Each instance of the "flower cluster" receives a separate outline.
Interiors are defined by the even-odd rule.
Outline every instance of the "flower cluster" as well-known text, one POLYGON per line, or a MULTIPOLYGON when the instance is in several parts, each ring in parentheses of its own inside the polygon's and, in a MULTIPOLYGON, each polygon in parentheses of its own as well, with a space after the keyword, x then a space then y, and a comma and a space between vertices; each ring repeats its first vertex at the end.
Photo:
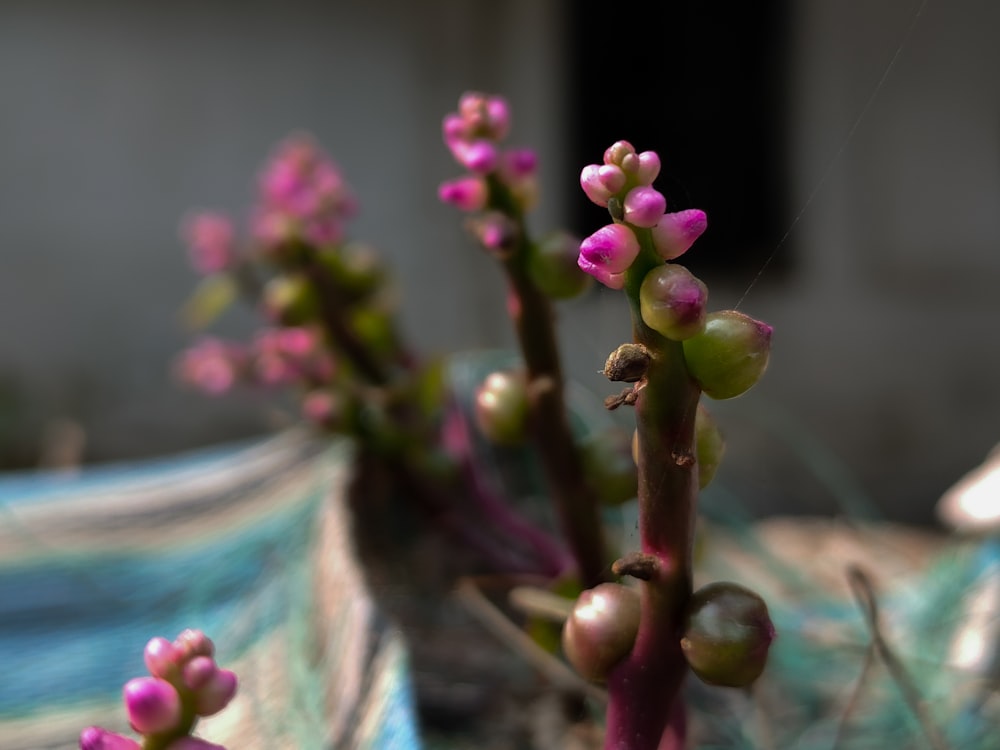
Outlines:
POLYGON ((583 241, 578 261, 580 268, 608 287, 621 290, 625 282, 625 272, 639 255, 641 246, 639 232, 647 229, 649 242, 661 259, 672 260, 683 254, 704 231, 707 225, 705 213, 697 208, 667 214, 665 197, 651 185, 660 172, 660 159, 654 151, 638 152, 628 141, 617 141, 605 151, 602 165, 592 164, 583 168, 580 179, 581 185, 590 200, 600 206, 608 208, 615 223, 605 226, 583 241))
MULTIPOLYGON (((145 664, 151 675, 132 679, 123 688, 123 698, 129 722, 133 729, 147 739, 146 747, 150 747, 149 740, 155 738, 156 746, 168 750, 225 750, 220 746, 189 735, 198 717, 213 715, 222 710, 234 697, 237 687, 237 677, 232 671, 219 668, 214 659, 214 644, 203 632, 195 630, 185 630, 172 642, 160 637, 150 640, 144 651, 145 664)), ((138 741, 97 727, 90 727, 82 731, 80 738, 80 750, 138 750, 143 747, 138 741)))
POLYGON ((277 251, 298 241, 321 247, 337 244, 344 239, 344 223, 356 213, 357 204, 353 194, 338 168, 308 136, 296 135, 279 145, 274 155, 261 174, 259 185, 259 202, 254 215, 254 235, 265 250, 277 251))
POLYGON ((522 148, 502 149, 499 144, 506 138, 510 128, 510 112, 506 101, 501 97, 472 92, 461 96, 457 112, 447 115, 443 122, 443 135, 445 143, 458 163, 468 170, 469 174, 442 184, 439 189, 440 199, 465 211, 480 211, 491 205, 490 177, 504 187, 520 211, 528 210, 535 202, 537 191, 536 175, 537 157, 533 150, 522 148))
POLYGON ((193 215, 184 222, 182 229, 182 236, 188 246, 191 263, 200 274, 207 275, 217 273, 230 269, 236 264, 238 258, 235 241, 235 231, 232 221, 224 215, 213 212, 202 212, 193 215))
POLYGON ((237 343, 225 341, 215 337, 204 337, 179 355, 175 368, 179 380, 209 395, 220 395, 230 391, 246 370, 249 359, 245 346, 237 343))

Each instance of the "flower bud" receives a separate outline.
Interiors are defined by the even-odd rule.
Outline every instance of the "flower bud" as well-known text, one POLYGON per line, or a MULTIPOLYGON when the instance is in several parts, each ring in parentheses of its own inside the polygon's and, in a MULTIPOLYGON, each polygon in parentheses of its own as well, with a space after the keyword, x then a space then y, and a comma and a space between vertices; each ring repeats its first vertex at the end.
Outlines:
POLYGON ((651 185, 660 172, 661 164, 658 154, 653 151, 645 151, 638 154, 638 161, 639 165, 635 177, 639 185, 651 185))
POLYGON ((185 629, 176 638, 173 645, 182 655, 182 660, 186 661, 195 656, 214 656, 214 643, 201 630, 193 629, 185 629))
POLYGON ((183 676, 184 683, 190 690, 198 690, 208 682, 214 675, 218 668, 213 658, 206 656, 196 656, 189 661, 184 667, 183 676))
POLYGON ((617 583, 603 583, 582 593, 577 600, 564 626, 562 637, 563 650, 570 664, 586 679, 599 682, 605 680, 612 668, 626 657, 633 647, 638 630, 641 609, 638 595, 635 590, 617 583))
POLYGON ((637 152, 632 144, 625 140, 621 140, 616 142, 606 149, 603 159, 605 164, 610 165, 620 165, 625 157, 629 155, 633 155, 637 152))
POLYGON ((723 438, 711 414, 703 404, 699 403, 696 413, 695 428, 695 442, 698 467, 699 489, 704 489, 711 481, 724 455, 725 445, 723 438))
POLYGON ((98 727, 88 727, 81 732, 79 743, 80 750, 140 750, 141 746, 137 741, 98 727))
POLYGON ((624 274, 638 255, 640 248, 637 238, 630 228, 620 224, 610 224, 596 231, 581 243, 578 264, 581 269, 609 287, 620 289, 624 284, 624 274))
POLYGON ((707 218, 705 212, 698 209, 690 209, 677 212, 663 214, 651 231, 653 245, 661 257, 667 260, 672 260, 680 256, 688 250, 694 242, 707 228, 707 218))
POLYGON ((476 392, 475 399, 475 421, 481 432, 491 441, 500 445, 512 445, 520 443, 526 437, 529 406, 526 383, 522 374, 513 372, 502 372, 498 371, 490 374, 476 392))
POLYGON ((654 268, 646 274, 641 285, 639 295, 641 318, 646 325, 671 340, 682 341, 698 334, 704 329, 706 320, 705 306, 708 293, 706 285, 694 276, 685 267, 674 264, 664 264, 654 268))
POLYGON ((222 710, 234 698, 237 688, 237 677, 233 671, 225 669, 217 669, 203 685, 196 691, 195 712, 201 716, 210 716, 222 710))
POLYGON ((585 167, 581 172, 580 183, 582 188, 589 199, 594 203, 603 207, 607 206, 609 199, 618 193, 625 186, 627 178, 623 171, 616 165, 599 165, 593 164, 585 167))
POLYGON ((755 593, 734 583, 718 582, 706 586, 694 593, 689 601, 684 635, 681 640, 681 648, 691 668, 700 679, 708 684, 731 687, 746 687, 753 683, 761 674, 766 664, 769 647, 776 634, 764 600, 755 593))
POLYGON ((162 679, 154 677, 143 677, 133 679, 126 683, 123 690, 123 698, 130 724, 138 732, 144 734, 153 734, 166 731, 175 727, 181 718, 181 705, 179 696, 173 685, 162 679))
POLYGON ((645 228, 652 228, 659 222, 664 215, 666 204, 666 200, 660 192, 649 186, 640 186, 634 188, 627 193, 624 200, 624 220, 633 225, 645 228))
POLYGON ((766 369, 769 356, 772 327, 735 310, 711 312, 707 317, 704 330, 699 334, 683 341, 684 354, 688 369, 706 395, 718 400, 732 398, 745 392, 757 382, 766 369))
POLYGON ((577 263, 580 244, 579 240, 566 232, 553 232, 544 237, 539 243, 530 246, 528 261, 528 271, 536 285, 548 296, 555 299, 567 299, 578 295, 591 285, 593 279, 581 270, 577 263))
POLYGON ((217 213, 205 212, 188 217, 182 228, 182 235, 189 247, 190 260, 197 271, 202 274, 217 273, 231 268, 236 261, 235 230, 229 218, 217 213))
POLYGON ((471 212, 482 210, 486 206, 488 199, 488 190, 485 180, 477 176, 465 176, 441 184, 438 191, 439 199, 443 202, 453 205, 463 211, 471 212))
POLYGON ((179 667, 179 654, 170 641, 161 637, 155 637, 148 642, 144 650, 144 661, 148 670, 153 676, 165 678, 179 667))

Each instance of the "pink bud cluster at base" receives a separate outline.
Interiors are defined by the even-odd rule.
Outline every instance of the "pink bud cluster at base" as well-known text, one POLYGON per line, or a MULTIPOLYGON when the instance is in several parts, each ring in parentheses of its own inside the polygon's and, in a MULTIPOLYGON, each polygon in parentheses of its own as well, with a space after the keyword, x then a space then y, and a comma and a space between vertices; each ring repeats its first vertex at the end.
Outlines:
MULTIPOLYGON (((192 722, 184 716, 210 716, 222 710, 233 698, 237 689, 237 677, 232 671, 219 668, 213 657, 215 644, 199 630, 185 630, 172 642, 160 637, 151 639, 144 650, 144 661, 151 675, 130 679, 123 688, 123 700, 130 726, 140 735, 155 735, 167 739, 176 734, 164 750, 225 750, 220 746, 189 735, 192 722)), ((80 750, 136 750, 143 745, 136 740, 96 727, 88 727, 80 734, 80 750)))

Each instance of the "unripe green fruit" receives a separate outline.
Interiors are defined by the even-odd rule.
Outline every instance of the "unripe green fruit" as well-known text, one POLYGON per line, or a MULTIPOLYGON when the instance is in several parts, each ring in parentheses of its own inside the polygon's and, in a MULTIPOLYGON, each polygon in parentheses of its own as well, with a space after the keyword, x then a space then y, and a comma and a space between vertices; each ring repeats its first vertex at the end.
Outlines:
POLYGON ((732 398, 745 392, 757 382, 766 369, 769 356, 772 327, 734 310, 711 312, 707 317, 704 331, 682 343, 688 370, 706 395, 718 400, 732 398))
POLYGON ((724 455, 725 445, 723 438, 711 414, 700 402, 696 411, 695 429, 696 456, 698 464, 699 484, 699 489, 704 489, 711 481, 724 455))
POLYGON ((581 446, 584 460, 584 469, 588 483, 594 490, 603 504, 610 506, 618 506, 637 496, 637 470, 631 456, 628 435, 616 427, 601 432, 590 438, 581 446))
POLYGON ((605 680, 612 668, 628 655, 634 644, 640 620, 640 601, 636 591, 623 585, 614 583, 603 583, 582 593, 577 600, 563 630, 562 637, 563 650, 568 660, 581 676, 591 681, 600 682, 605 680))
POLYGON ((703 681, 709 684, 730 687, 747 687, 761 675, 766 663, 769 647, 776 634, 764 600, 752 591, 734 583, 718 582, 707 585, 694 593, 689 601, 684 634, 680 644, 686 659, 693 672, 703 681))
MULTIPOLYGON (((695 427, 695 449, 698 465, 699 489, 704 489, 712 480, 724 454, 725 443, 711 415, 705 407, 699 403, 696 414, 695 427)), ((633 462, 637 466, 639 462, 639 444, 638 431, 634 431, 630 447, 633 462)))
POLYGON ((351 328, 357 337, 366 347, 380 356, 390 357, 396 346, 396 340, 391 311, 374 305, 362 306, 351 311, 350 320, 351 328))
POLYGON ((491 441, 500 445, 516 445, 526 438, 529 406, 526 384, 523 375, 519 373, 498 371, 490 374, 475 393, 475 421, 482 434, 491 441))
POLYGON ((374 249, 361 243, 350 243, 338 248, 319 251, 316 256, 336 282, 343 295, 350 300, 359 300, 369 296, 381 285, 385 283, 386 277, 385 271, 374 249))
POLYGON ((269 314, 286 326, 297 326, 310 322, 315 319, 318 313, 318 301, 314 290, 306 278, 296 275, 280 275, 268 281, 263 292, 263 300, 265 308, 269 314))
POLYGON ((704 329, 706 320, 705 307, 708 293, 706 285, 690 273, 685 267, 673 263, 656 266, 646 274, 641 285, 639 295, 641 318, 646 325, 670 340, 682 341, 696 335, 704 329))
POLYGON ((554 299, 567 299, 577 296, 591 285, 593 278, 581 270, 577 263, 579 255, 580 240, 567 233, 555 232, 547 235, 538 243, 529 247, 528 268, 531 278, 543 293, 554 299))

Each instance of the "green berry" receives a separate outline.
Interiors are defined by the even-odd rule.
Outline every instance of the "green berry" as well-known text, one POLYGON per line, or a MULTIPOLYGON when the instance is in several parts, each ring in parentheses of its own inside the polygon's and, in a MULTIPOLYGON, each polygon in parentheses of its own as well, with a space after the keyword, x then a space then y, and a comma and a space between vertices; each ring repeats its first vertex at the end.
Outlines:
POLYGON ((263 302, 266 312, 285 326, 299 326, 315 320, 319 307, 315 291, 307 279, 298 275, 289 274, 274 277, 266 285, 263 292, 263 302))
POLYGON ((685 267, 675 264, 664 264, 654 268, 646 274, 641 285, 639 295, 641 318, 646 325, 670 340, 682 341, 696 335, 704 329, 706 320, 705 307, 708 293, 706 285, 694 276, 685 267))
POLYGON ((688 370, 707 396, 718 400, 732 398, 742 394, 757 382, 767 368, 772 330, 771 326, 732 309, 710 313, 707 317, 704 330, 699 334, 682 342, 688 370))
POLYGON ((609 506, 618 506, 637 496, 637 471, 630 452, 629 439, 626 433, 619 428, 612 428, 598 433, 583 443, 582 448, 586 478, 602 503, 609 506))
POLYGON ((766 664, 769 647, 776 634, 764 600, 755 593, 734 583, 718 582, 707 585, 694 593, 689 601, 684 634, 680 644, 685 657, 692 670, 700 679, 708 684, 731 687, 746 687, 753 683, 761 674, 766 664))
POLYGON ((505 371, 499 371, 490 374, 475 393, 475 421, 481 432, 491 441, 500 445, 516 445, 526 438, 529 412, 529 404, 525 379, 521 373, 505 371))
POLYGON ((539 243, 533 245, 529 248, 528 271, 535 284, 548 296, 555 299, 567 299, 577 296, 591 285, 592 277, 582 271, 578 265, 580 240, 564 232, 553 232, 544 237, 539 243))
POLYGON ((603 583, 582 593, 577 600, 564 626, 562 637, 563 650, 568 660, 581 676, 591 681, 600 682, 605 680, 612 669, 629 654, 634 644, 639 624, 641 607, 638 594, 634 589, 615 583, 603 583))
POLYGON ((723 438, 711 414, 700 402, 696 411, 695 429, 696 454, 698 463, 699 489, 704 489, 711 481, 724 455, 725 445, 723 438))

